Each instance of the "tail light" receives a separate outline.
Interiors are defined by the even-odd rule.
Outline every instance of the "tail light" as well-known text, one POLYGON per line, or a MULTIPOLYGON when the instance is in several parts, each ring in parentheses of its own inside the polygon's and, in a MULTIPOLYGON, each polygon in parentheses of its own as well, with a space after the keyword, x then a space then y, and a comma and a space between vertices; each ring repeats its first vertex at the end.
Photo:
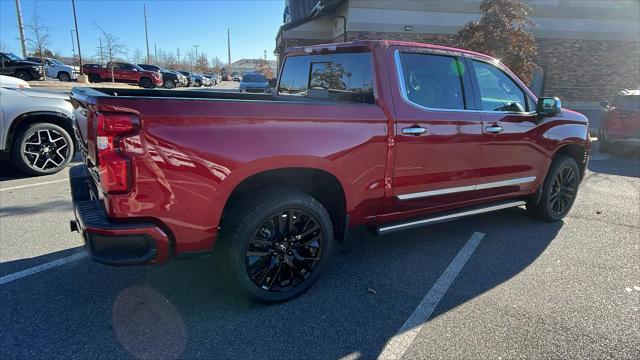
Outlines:
POLYGON ((129 192, 131 184, 131 166, 130 161, 120 147, 121 138, 136 131, 139 125, 139 120, 135 115, 124 113, 97 113, 96 143, 100 181, 104 191, 109 194, 129 192))

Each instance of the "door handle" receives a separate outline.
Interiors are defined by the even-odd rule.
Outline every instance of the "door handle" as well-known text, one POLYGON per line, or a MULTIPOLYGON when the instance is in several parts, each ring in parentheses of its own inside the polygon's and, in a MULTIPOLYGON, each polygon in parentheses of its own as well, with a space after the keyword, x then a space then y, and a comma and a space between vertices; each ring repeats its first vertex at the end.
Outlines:
POLYGON ((418 136, 423 135, 427 133, 427 131, 425 128, 415 125, 414 126, 408 127, 402 129, 402 134, 405 135, 414 136, 418 136))
POLYGON ((492 126, 487 126, 485 129, 485 131, 489 133, 496 134, 503 132, 504 128, 498 125, 490 125, 492 126))

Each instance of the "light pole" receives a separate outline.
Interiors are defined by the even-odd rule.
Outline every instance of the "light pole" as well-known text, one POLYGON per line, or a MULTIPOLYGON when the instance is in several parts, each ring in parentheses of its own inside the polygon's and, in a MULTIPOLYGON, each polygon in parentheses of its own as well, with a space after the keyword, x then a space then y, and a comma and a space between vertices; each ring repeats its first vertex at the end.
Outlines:
POLYGON ((19 0, 15 0, 16 12, 19 30, 20 39, 23 58, 27 59, 26 58, 27 56, 25 38, 24 29, 22 21, 22 16, 20 2, 19 0))
POLYGON ((78 52, 80 67, 80 73, 82 77, 83 75, 83 66, 82 62, 81 49, 80 45, 78 28, 75 4, 75 0, 72 0, 72 4, 74 19, 75 28, 77 44, 78 48, 78 52))

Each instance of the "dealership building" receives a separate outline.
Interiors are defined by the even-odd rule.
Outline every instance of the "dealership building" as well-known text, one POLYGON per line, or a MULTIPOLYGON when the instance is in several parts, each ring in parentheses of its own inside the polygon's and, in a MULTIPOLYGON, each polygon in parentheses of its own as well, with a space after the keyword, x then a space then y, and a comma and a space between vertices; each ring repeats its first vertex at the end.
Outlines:
MULTIPOLYGON (((599 110, 599 101, 610 99, 620 89, 638 89, 640 81, 640 53, 639 49, 640 33, 640 9, 638 0, 524 0, 533 10, 529 17, 538 25, 533 31, 538 48, 536 62, 540 69, 535 75, 530 88, 539 95, 560 97, 565 104, 588 113, 599 110)), ((445 45, 453 45, 453 35, 468 22, 478 20, 480 16, 480 0, 437 1, 403 0, 386 1, 362 0, 285 0, 283 23, 276 37, 276 53, 281 60, 283 51, 290 47, 323 43, 367 39, 384 39, 412 41, 445 45)))

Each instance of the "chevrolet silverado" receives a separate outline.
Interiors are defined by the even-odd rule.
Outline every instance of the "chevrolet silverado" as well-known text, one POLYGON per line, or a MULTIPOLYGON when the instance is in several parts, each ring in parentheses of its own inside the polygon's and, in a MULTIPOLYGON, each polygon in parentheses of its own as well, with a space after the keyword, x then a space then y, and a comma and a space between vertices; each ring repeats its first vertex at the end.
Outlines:
POLYGON ((272 94, 242 94, 221 92, 74 88, 71 94, 78 142, 87 164, 70 168, 75 217, 70 226, 81 233, 92 259, 109 265, 162 264, 172 259, 220 251, 239 288, 258 301, 281 302, 301 294, 317 280, 330 257, 334 241, 343 241, 349 229, 360 224, 382 235, 392 232, 523 205, 534 216, 545 221, 560 221, 572 207, 587 163, 591 146, 586 117, 562 107, 559 99, 550 97, 537 98, 513 73, 497 60, 475 52, 439 46, 395 41, 358 41, 289 49, 284 59, 276 89, 272 94))

